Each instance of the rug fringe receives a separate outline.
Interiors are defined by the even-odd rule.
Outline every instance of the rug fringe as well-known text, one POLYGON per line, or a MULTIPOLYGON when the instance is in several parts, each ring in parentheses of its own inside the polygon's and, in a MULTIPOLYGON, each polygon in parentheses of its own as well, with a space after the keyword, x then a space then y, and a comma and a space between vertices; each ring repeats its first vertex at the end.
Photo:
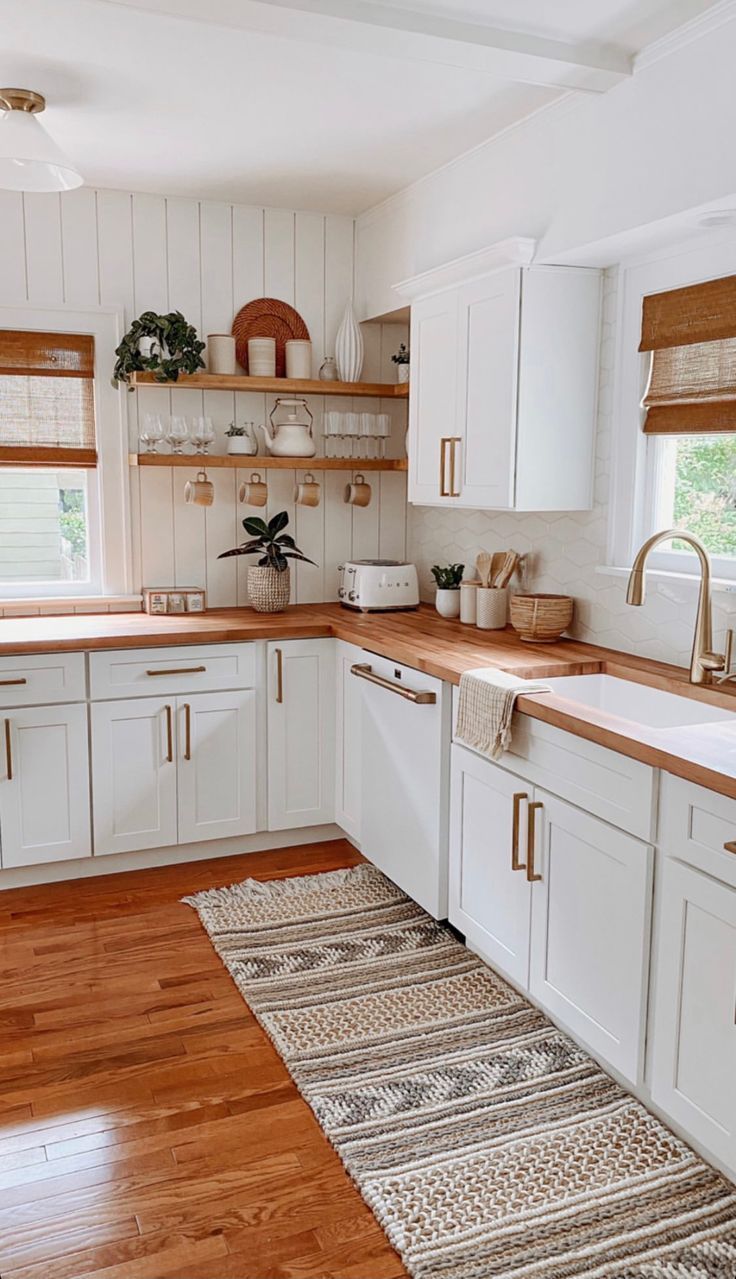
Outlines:
POLYGON ((248 899, 298 896, 315 888, 339 888, 350 882, 361 883, 381 874, 374 867, 364 863, 353 867, 307 875, 293 876, 278 880, 265 880, 248 879, 225 887, 206 890, 180 899, 182 903, 192 906, 196 911, 205 908, 221 908, 231 904, 234 898, 248 899))

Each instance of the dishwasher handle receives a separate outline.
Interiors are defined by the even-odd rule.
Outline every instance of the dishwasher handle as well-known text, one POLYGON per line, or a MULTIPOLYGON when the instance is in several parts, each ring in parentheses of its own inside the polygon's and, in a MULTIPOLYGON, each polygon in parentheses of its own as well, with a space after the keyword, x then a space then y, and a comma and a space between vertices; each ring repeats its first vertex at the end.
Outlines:
POLYGON ((430 705, 436 704, 437 698, 435 692, 426 690, 420 691, 405 687, 399 683, 388 679, 374 672, 370 664, 356 664, 351 667, 351 674, 375 684, 415 704, 430 705))

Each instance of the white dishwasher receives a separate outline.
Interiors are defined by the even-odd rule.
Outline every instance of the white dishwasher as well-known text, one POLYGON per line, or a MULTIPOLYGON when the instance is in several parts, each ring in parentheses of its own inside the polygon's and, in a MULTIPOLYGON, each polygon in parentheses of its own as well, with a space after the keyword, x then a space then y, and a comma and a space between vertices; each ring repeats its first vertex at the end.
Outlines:
POLYGON ((351 675, 362 682, 362 815, 361 848, 362 854, 435 918, 447 918, 449 771, 449 752, 451 701, 441 680, 367 652, 364 661, 351 666, 351 675))

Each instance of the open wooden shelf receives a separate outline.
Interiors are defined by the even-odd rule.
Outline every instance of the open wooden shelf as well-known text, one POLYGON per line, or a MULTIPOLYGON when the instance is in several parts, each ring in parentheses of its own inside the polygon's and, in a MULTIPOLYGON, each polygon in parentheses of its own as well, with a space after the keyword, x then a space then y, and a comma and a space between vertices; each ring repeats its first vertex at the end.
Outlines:
POLYGON ((354 472, 380 471, 385 472, 407 471, 407 459, 369 459, 347 458, 343 459, 319 457, 301 458, 238 455, 154 454, 129 454, 130 466, 185 467, 192 469, 228 468, 245 470, 278 469, 313 471, 336 470, 354 472))
POLYGON ((301 379, 252 377, 245 375, 220 375, 205 373, 190 375, 181 375, 176 382, 158 382, 152 373, 133 373, 130 384, 132 389, 143 386, 169 389, 216 390, 262 392, 286 395, 308 395, 408 399, 409 387, 407 383, 399 384, 327 382, 316 379, 301 379))

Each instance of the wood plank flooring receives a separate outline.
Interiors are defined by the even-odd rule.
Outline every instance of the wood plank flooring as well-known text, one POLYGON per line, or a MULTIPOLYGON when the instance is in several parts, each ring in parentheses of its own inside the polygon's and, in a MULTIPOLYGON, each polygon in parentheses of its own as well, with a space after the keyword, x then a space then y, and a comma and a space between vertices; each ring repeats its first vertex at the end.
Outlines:
POLYGON ((265 880, 353 865, 361 858, 346 841, 0 892, 0 1275, 5 1279, 400 1279, 406 1272, 209 944, 194 912, 178 900, 184 894, 254 876, 265 880))

